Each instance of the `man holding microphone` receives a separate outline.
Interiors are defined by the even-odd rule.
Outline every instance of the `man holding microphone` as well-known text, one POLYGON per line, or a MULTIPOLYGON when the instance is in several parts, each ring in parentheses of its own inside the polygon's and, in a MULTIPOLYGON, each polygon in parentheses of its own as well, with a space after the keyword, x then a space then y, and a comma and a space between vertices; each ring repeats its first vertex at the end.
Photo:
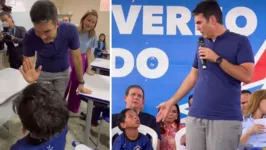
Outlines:
POLYGON ((186 123, 187 128, 186 133, 186 140, 187 150, 235 150, 238 146, 242 130, 242 114, 240 104, 241 86, 241 82, 249 83, 252 78, 254 70, 254 59, 252 49, 249 41, 247 37, 231 32, 224 27, 223 22, 222 12, 219 5, 216 1, 204 1, 199 3, 193 11, 194 18, 197 28, 201 33, 203 37, 203 43, 199 43, 199 48, 196 53, 191 71, 188 75, 172 98, 171 98, 166 102, 159 105, 160 110, 157 116, 157 121, 164 119, 167 115, 172 105, 176 103, 184 97, 188 92, 194 88, 193 99, 193 104, 190 108, 186 123))

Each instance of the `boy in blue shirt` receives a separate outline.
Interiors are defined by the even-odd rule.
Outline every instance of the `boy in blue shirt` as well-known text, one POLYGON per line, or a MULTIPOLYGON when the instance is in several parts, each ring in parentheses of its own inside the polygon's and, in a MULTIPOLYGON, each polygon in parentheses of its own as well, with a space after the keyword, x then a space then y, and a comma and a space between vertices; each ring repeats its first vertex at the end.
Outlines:
POLYGON ((17 141, 11 148, 11 150, 64 150, 66 141, 67 129, 67 124, 69 116, 68 109, 65 102, 59 93, 53 88, 52 84, 42 83, 34 83, 25 88, 21 95, 14 101, 13 106, 14 111, 18 114, 23 126, 23 133, 29 132, 25 137, 17 141))
POLYGON ((132 109, 126 108, 120 113, 117 119, 119 125, 118 127, 124 132, 116 138, 112 148, 114 150, 153 150, 150 139, 146 136, 138 132, 138 128, 140 125, 140 120, 138 116, 137 112, 132 109))

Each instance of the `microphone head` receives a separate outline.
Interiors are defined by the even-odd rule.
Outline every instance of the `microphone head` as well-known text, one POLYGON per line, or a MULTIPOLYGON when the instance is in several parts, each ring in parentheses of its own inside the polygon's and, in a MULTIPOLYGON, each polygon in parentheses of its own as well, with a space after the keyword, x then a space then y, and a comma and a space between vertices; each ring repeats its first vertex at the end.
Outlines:
POLYGON ((199 37, 198 44, 199 42, 199 46, 204 47, 205 46, 204 39, 203 37, 199 37))

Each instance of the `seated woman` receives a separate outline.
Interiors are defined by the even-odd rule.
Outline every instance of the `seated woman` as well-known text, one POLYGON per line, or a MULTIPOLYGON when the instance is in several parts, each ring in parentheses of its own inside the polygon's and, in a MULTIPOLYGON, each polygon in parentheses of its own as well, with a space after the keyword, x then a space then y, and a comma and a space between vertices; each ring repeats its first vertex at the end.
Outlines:
POLYGON ((104 56, 102 55, 108 53, 106 49, 107 45, 106 44, 106 37, 104 33, 102 33, 99 35, 98 46, 95 50, 94 53, 95 58, 101 58, 104 56))
POLYGON ((265 117, 266 113, 266 90, 265 89, 256 91, 252 94, 248 104, 248 106, 245 112, 244 113, 243 128, 242 135, 240 140, 240 144, 251 144, 256 147, 266 147, 266 140, 265 125, 261 124, 256 124, 256 119, 261 119, 265 117))
MULTIPOLYGON (((185 124, 180 123, 180 110, 178 105, 176 103, 171 109, 168 115, 164 121, 160 123, 161 135, 161 141, 160 150, 176 150, 175 137, 176 133, 182 128, 185 127, 185 124)), ((181 140, 181 144, 185 144, 185 137, 183 136, 181 140)))

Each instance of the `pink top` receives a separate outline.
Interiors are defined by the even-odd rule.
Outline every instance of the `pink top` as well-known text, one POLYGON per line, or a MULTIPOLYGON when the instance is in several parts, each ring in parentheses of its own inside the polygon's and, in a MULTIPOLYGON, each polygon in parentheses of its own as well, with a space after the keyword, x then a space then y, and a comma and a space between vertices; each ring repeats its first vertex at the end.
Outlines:
POLYGON ((185 124, 181 123, 179 126, 179 129, 175 123, 174 123, 170 125, 166 125, 164 126, 165 132, 164 134, 161 134, 161 139, 160 150, 176 150, 175 138, 176 132, 177 132, 184 127, 185 127, 185 124))

